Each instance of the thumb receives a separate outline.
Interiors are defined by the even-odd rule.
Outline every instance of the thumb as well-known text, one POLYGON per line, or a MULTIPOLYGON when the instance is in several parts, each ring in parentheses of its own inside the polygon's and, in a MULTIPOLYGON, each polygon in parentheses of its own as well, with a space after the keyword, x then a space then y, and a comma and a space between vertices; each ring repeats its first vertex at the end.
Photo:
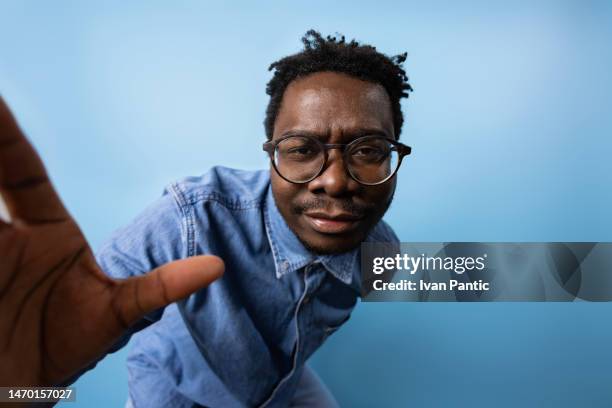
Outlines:
POLYGON ((118 281, 114 300, 119 319, 126 328, 140 319, 146 314, 176 301, 184 298, 196 291, 207 286, 222 275, 224 271, 224 262, 218 257, 209 255, 192 257, 168 263, 153 270, 145 275, 118 281))

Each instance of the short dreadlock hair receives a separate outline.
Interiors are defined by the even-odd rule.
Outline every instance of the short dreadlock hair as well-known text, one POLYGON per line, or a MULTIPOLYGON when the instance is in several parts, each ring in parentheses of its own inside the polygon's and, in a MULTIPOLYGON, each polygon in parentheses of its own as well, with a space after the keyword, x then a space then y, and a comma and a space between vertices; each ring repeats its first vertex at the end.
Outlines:
POLYGON ((271 139, 276 118, 281 105, 284 92, 288 85, 294 80, 316 72, 329 71, 344 73, 357 78, 382 85, 389 96, 391 104, 396 139, 399 138, 403 122, 403 116, 400 103, 401 98, 407 97, 412 90, 405 71, 402 66, 407 57, 407 53, 400 54, 395 56, 388 56, 376 50, 373 45, 361 44, 354 39, 347 43, 343 35, 338 38, 331 36, 324 37, 318 32, 311 29, 301 38, 305 48, 300 52, 283 58, 269 65, 269 71, 274 71, 272 79, 267 83, 266 93, 271 96, 266 112, 264 123, 267 138, 271 139))

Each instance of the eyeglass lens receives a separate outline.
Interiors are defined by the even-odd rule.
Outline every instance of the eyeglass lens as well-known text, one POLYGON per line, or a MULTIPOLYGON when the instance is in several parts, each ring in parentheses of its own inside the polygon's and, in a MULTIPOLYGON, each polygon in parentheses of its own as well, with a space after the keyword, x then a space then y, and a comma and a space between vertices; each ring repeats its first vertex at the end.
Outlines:
MULTIPOLYGON (((347 161, 346 165, 348 170, 355 179, 365 184, 376 184, 384 181, 395 172, 399 163, 399 154, 392 144, 383 138, 374 136, 360 139, 357 143, 351 143, 345 155, 347 161)), ((285 178, 293 182, 300 183, 309 181, 318 175, 325 164, 325 153, 322 145, 307 137, 295 136, 282 140, 276 147, 274 157, 275 165, 279 173, 285 178)))

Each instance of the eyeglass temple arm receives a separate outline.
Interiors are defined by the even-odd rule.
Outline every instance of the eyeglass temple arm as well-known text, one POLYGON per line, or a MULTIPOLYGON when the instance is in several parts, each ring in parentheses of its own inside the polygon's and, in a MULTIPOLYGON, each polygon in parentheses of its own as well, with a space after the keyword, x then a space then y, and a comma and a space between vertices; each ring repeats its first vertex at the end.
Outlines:
POLYGON ((262 147, 265 152, 271 153, 274 151, 275 147, 274 143, 270 141, 263 143, 262 147))
POLYGON ((396 144, 398 152, 401 156, 406 156, 411 154, 412 148, 409 146, 402 144, 396 144))

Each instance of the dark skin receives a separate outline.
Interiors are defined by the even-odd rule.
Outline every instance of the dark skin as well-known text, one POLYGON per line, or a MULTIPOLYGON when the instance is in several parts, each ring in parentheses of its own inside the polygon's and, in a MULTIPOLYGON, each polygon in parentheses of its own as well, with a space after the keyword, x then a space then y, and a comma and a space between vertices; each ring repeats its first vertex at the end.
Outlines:
POLYGON ((96 263, 91 250, 74 219, 69 215, 47 177, 43 164, 20 130, 4 102, 0 97, 0 189, 12 219, 10 223, 0 221, 0 386, 49 386, 61 383, 99 357, 134 323, 150 312, 185 297, 209 284, 223 274, 224 264, 217 256, 200 256, 180 260, 163 265, 145 275, 125 280, 110 279, 96 263))
MULTIPOLYGON (((271 184, 275 201, 287 224, 307 248, 318 253, 342 253, 357 247, 366 237, 368 232, 379 222, 390 204, 396 187, 396 177, 383 184, 375 186, 365 186, 352 179, 345 169, 341 151, 333 148, 329 153, 329 158, 323 173, 313 180, 305 184, 293 184, 283 179, 271 168, 271 184)), ((325 143, 347 143, 366 134, 379 134, 394 140, 394 131, 391 106, 388 95, 382 86, 340 73, 330 72, 318 72, 293 81, 287 88, 283 96, 282 105, 276 118, 272 141, 289 134, 305 134, 317 137, 325 143)))
MULTIPOLYGON (((161 266, 145 275, 125 280, 111 279, 101 270, 76 222, 66 210, 48 178, 42 162, 19 128, 7 107, 0 97, 0 190, 11 216, 11 222, 0 221, 0 386, 49 386, 61 383, 103 355, 129 327, 148 313, 185 297, 206 286, 223 274, 224 262, 215 256, 199 256, 180 260, 161 266)), ((304 185, 296 185, 285 181, 272 172, 272 189, 280 210, 290 227, 307 246, 317 252, 342 252, 357 246, 386 211, 395 190, 395 178, 382 185, 370 187, 362 186, 348 176, 344 169, 340 152, 332 149, 327 167, 319 177, 304 185), (351 217, 350 222, 342 219, 317 221, 318 216, 351 217), (351 230, 340 233, 321 232, 316 229, 339 229, 351 230)), ((318 73, 293 82, 288 88, 276 122, 274 138, 292 131, 306 131, 329 143, 347 143, 363 133, 379 132, 391 138, 394 134, 388 97, 382 87, 341 74, 318 73)))

